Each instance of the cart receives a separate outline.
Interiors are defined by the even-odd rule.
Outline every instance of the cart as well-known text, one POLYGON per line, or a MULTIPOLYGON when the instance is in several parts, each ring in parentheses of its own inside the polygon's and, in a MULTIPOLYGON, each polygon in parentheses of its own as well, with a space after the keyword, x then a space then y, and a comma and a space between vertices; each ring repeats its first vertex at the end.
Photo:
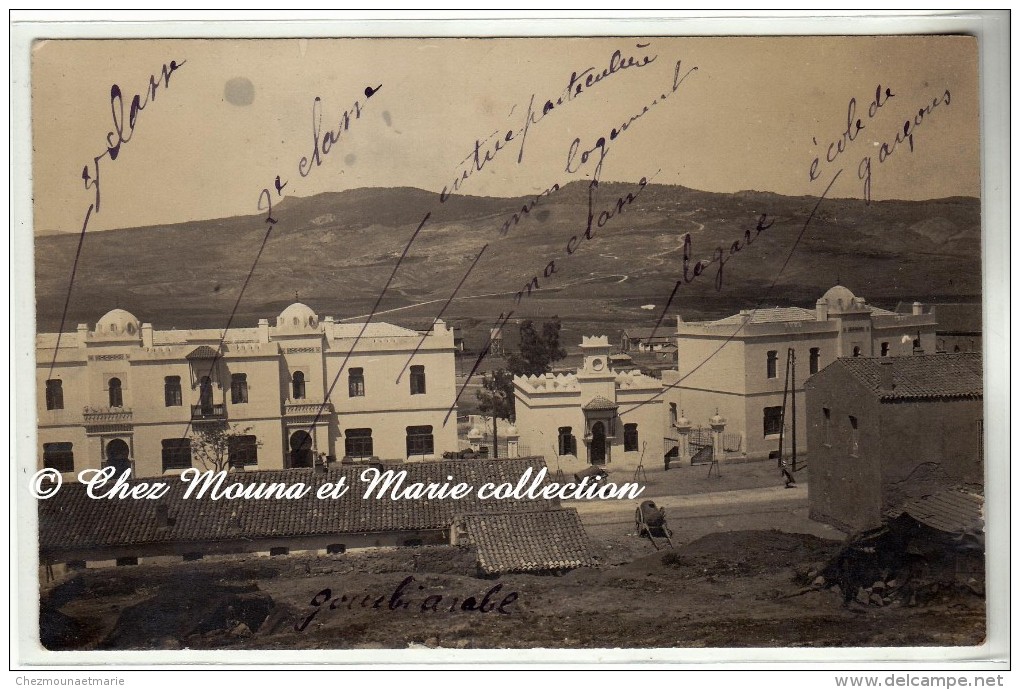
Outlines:
POLYGON ((668 543, 670 548, 674 548, 672 540, 672 531, 669 527, 666 518, 664 509, 657 507, 653 501, 648 500, 641 503, 636 510, 635 517, 637 535, 642 538, 647 537, 657 551, 661 548, 656 539, 664 540, 668 543))

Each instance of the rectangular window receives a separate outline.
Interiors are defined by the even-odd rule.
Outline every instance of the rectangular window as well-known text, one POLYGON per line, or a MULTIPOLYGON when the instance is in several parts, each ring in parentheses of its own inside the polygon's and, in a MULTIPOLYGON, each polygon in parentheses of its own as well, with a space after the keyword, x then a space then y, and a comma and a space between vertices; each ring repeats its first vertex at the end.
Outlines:
POLYGON ((165 379, 165 407, 182 406, 182 397, 181 378, 178 376, 167 376, 165 379))
POLYGON ((849 416, 850 428, 851 426, 850 432, 848 452, 851 457, 858 457, 859 453, 859 438, 858 421, 855 416, 849 416))
POLYGON ((780 434, 783 426, 783 408, 779 406, 763 408, 763 430, 766 437, 780 434))
POLYGON ((572 433, 572 427, 560 427, 558 430, 558 455, 577 455, 576 442, 576 438, 572 433))
POLYGON ((363 368, 353 368, 349 370, 349 397, 358 397, 365 396, 365 382, 363 368))
POLYGON ((54 469, 62 473, 69 473, 74 471, 73 443, 67 442, 43 443, 44 457, 44 468, 54 469))
POLYGON ((187 469, 192 467, 192 452, 190 439, 185 438, 180 438, 176 439, 162 439, 162 465, 163 471, 181 469, 187 469))
POLYGON ((418 365, 410 366, 410 391, 411 395, 424 394, 426 393, 426 383, 424 366, 418 365))
POLYGON ((811 348, 809 352, 809 374, 816 374, 819 370, 820 352, 820 348, 811 348))
POLYGON ((822 428, 823 436, 823 444, 827 447, 831 447, 831 409, 822 407, 823 415, 823 430, 822 428))
POLYGON ((370 457, 374 455, 373 448, 372 429, 368 428, 362 428, 360 429, 347 429, 345 435, 345 455, 352 458, 359 458, 370 457))
POLYGON ((777 369, 778 351, 767 351, 767 378, 777 378, 777 369))
POLYGON ((408 457, 423 455, 430 455, 434 453, 434 443, 432 431, 432 426, 412 426, 406 428, 407 437, 406 444, 408 457))
POLYGON ((639 450, 638 424, 634 423, 628 423, 624 425, 624 449, 626 452, 639 450))
POLYGON ((256 436, 252 435, 231 436, 228 440, 228 460, 231 467, 241 467, 253 465, 257 465, 258 461, 258 441, 256 436))
POLYGON ((232 404, 243 404, 248 402, 248 385, 245 373, 231 374, 231 400, 232 404))
POLYGON ((46 381, 46 410, 59 410, 64 408, 62 386, 62 381, 58 379, 46 381))

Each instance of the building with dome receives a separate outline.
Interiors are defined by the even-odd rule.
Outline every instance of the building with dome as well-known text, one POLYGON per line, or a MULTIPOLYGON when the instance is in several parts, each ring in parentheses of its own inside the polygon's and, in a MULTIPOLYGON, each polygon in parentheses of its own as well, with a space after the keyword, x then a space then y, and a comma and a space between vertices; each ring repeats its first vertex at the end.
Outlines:
POLYGON ((514 378, 516 423, 522 455, 545 455, 551 470, 560 469, 569 475, 580 471, 591 465, 605 465, 609 470, 634 469, 640 464, 656 466, 663 460, 662 382, 637 371, 617 371, 610 364, 611 349, 607 336, 586 336, 582 338, 583 366, 575 372, 514 378))
MULTIPOLYGON (((678 354, 677 370, 663 371, 664 398, 670 418, 688 417, 694 428, 691 439, 708 437, 708 419, 717 413, 729 420, 722 440, 727 459, 766 459, 779 447, 788 352, 794 351, 795 386, 790 395, 795 396, 798 411, 805 410, 804 385, 806 379, 840 357, 896 357, 935 352, 935 316, 924 314, 922 305, 915 302, 909 314, 896 313, 873 306, 841 285, 831 288, 816 301, 814 308, 780 307, 747 310, 719 320, 687 323, 678 318, 676 334, 678 354)), ((798 453, 807 452, 806 415, 798 412, 797 425, 798 453)))
POLYGON ((230 465, 252 469, 283 469, 313 466, 315 457, 328 456, 348 462, 432 459, 457 448, 456 413, 448 414, 456 399, 453 331, 440 321, 425 334, 386 323, 338 323, 331 317, 320 318, 309 306, 291 304, 272 322, 262 318, 255 328, 157 330, 121 308, 108 312, 93 326, 79 324, 75 333, 37 335, 38 454, 40 466, 57 468, 69 480, 84 468, 132 467, 134 476, 150 477, 194 467, 204 469, 194 454, 194 438, 199 430, 217 427, 227 431, 230 465))

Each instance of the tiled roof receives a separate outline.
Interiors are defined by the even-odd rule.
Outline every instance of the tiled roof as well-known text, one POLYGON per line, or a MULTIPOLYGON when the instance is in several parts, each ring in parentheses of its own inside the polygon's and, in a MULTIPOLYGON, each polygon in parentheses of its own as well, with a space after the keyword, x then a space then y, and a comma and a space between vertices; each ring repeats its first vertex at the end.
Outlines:
POLYGON ((587 410, 613 410, 618 409, 618 405, 614 402, 609 400, 603 396, 597 395, 584 405, 582 409, 587 410))
POLYGON ((748 314, 742 313, 734 315, 709 323, 714 326, 739 325, 747 319, 749 324, 780 323, 802 321, 815 321, 815 311, 798 307, 777 307, 771 308, 750 309, 748 314))
POLYGON ((887 512, 886 516, 893 519, 904 514, 933 529, 950 534, 979 534, 983 531, 984 519, 983 514, 984 500, 979 487, 954 487, 948 489, 908 501, 902 506, 887 512))
POLYGON ((312 488, 302 499, 228 499, 210 500, 208 491, 203 498, 183 498, 188 484, 171 475, 160 479, 170 487, 160 499, 89 499, 84 483, 66 483, 53 498, 38 502, 40 550, 45 551, 162 543, 210 541, 332 534, 447 529, 459 514, 494 511, 534 510, 546 505, 545 501, 477 499, 477 489, 486 482, 509 482, 515 485, 528 468, 533 468, 533 476, 546 466, 543 457, 494 460, 457 460, 389 465, 383 469, 407 470, 404 487, 415 482, 446 482, 448 475, 475 488, 463 499, 418 499, 362 498, 369 485, 358 479, 365 466, 337 466, 324 472, 306 469, 228 473, 223 486, 236 482, 246 485, 279 482, 291 485, 301 482, 312 488), (317 489, 325 482, 337 483, 343 476, 349 491, 338 499, 317 499, 317 489), (156 511, 164 506, 174 525, 161 528, 156 511))
POLYGON ((462 518, 468 537, 477 550, 480 568, 487 573, 530 572, 577 568, 596 564, 584 528, 576 510, 571 508, 558 510, 469 515, 462 518))
POLYGON ((840 358, 836 362, 850 373, 869 391, 883 401, 918 399, 971 398, 980 399, 983 394, 983 378, 981 353, 937 354, 879 358, 840 358), (885 366, 891 373, 892 387, 883 387, 882 382, 885 366))
POLYGON ((393 324, 382 322, 371 322, 366 326, 362 323, 336 323, 333 327, 332 338, 357 338, 360 333, 362 338, 405 337, 421 337, 420 333, 393 324))

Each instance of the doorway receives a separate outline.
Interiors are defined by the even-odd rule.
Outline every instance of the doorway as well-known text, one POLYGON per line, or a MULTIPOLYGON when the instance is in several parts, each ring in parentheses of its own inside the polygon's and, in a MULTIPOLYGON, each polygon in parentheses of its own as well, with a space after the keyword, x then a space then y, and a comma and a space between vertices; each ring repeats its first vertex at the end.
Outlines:
POLYGON ((128 445, 123 439, 113 439, 106 445, 106 457, 107 465, 115 468, 117 476, 120 476, 125 470, 130 469, 130 450, 128 445))
POLYGON ((606 460, 606 438, 605 425, 600 421, 594 423, 591 430, 590 455, 590 463, 600 465, 605 464, 606 460))
POLYGON ((312 438, 306 431, 300 430, 295 432, 291 435, 289 444, 290 448, 290 468, 309 468, 313 467, 312 438))

